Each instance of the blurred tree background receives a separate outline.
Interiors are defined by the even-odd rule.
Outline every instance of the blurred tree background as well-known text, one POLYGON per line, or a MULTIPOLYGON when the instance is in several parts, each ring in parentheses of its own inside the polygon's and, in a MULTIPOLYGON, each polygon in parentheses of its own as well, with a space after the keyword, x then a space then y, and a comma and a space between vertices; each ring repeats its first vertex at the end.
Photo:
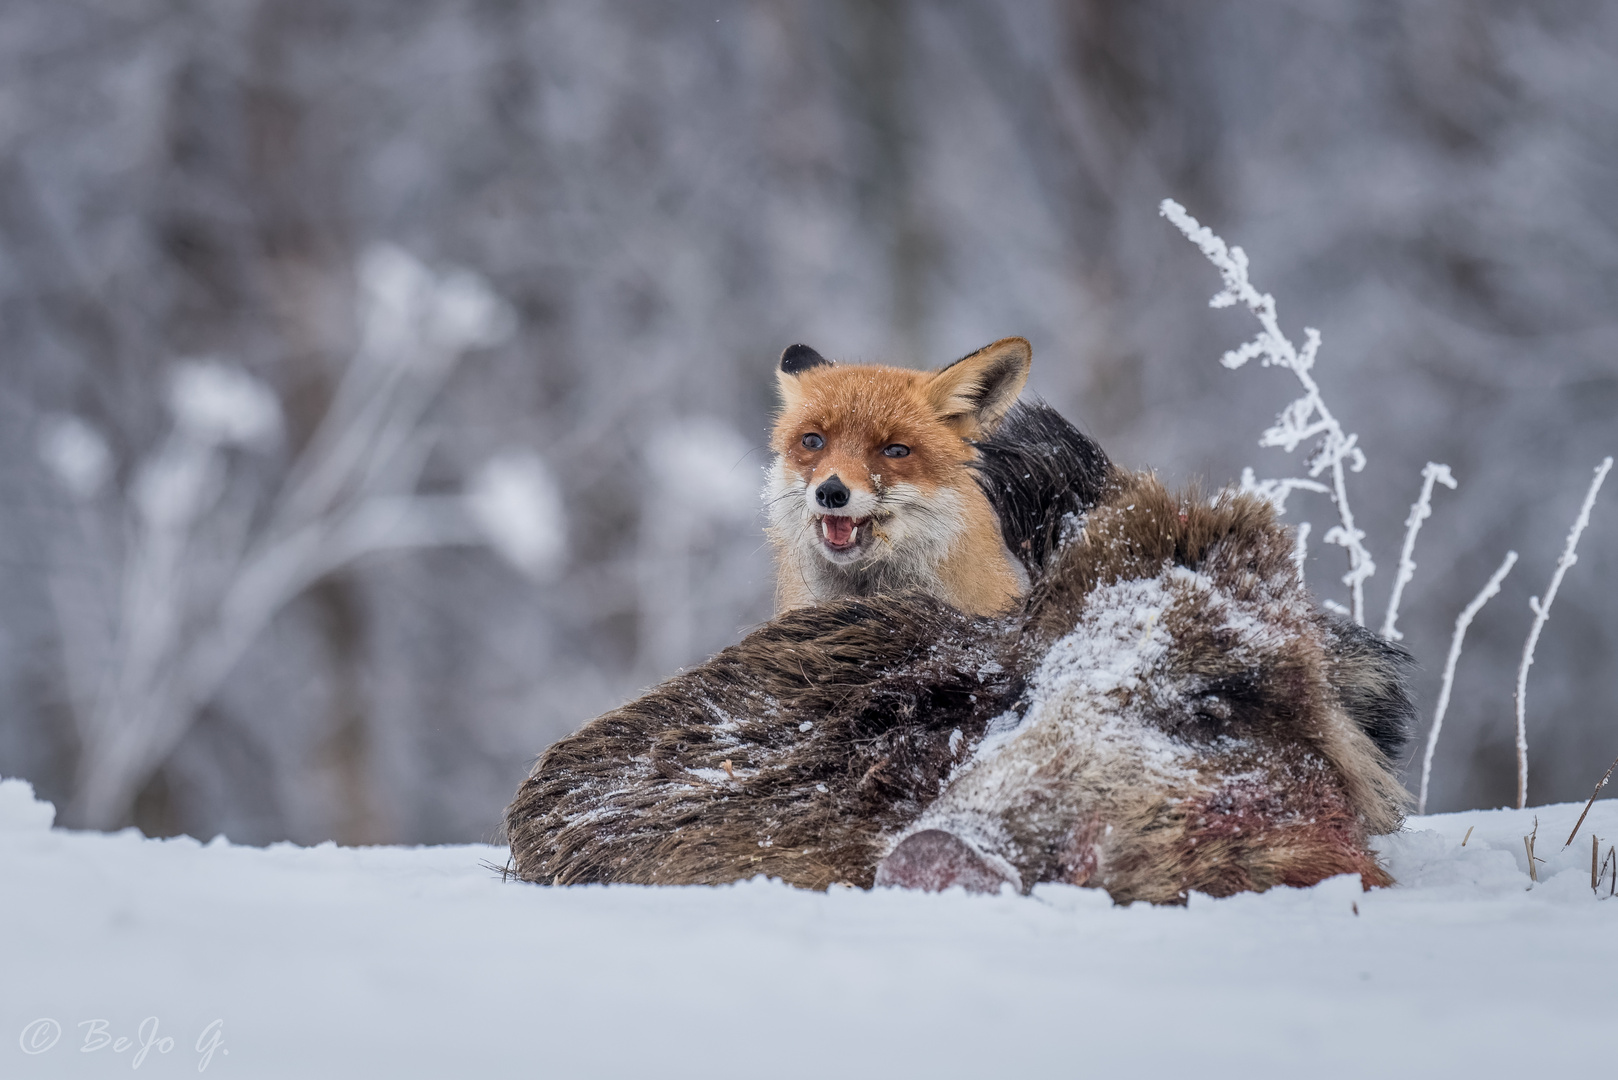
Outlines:
MULTIPOLYGON (((1453 618, 1510 547, 1524 560, 1472 629, 1434 771, 1432 809, 1505 804, 1514 796, 1511 686, 1524 635, 1594 464, 1618 442, 1618 7, 1596 0, 1269 0, 1181 2, 535 0, 4 0, 0 24, 0 774, 24 776, 80 822, 261 841, 430 842, 488 839, 528 763, 548 742, 769 616, 770 574, 756 506, 777 353, 800 339, 833 356, 933 366, 1009 333, 1035 342, 1033 388, 1098 437, 1117 461, 1180 481, 1295 472, 1255 438, 1294 393, 1289 377, 1216 363, 1252 331, 1244 313, 1207 310, 1217 277, 1156 210, 1167 195, 1247 251, 1290 331, 1323 330, 1318 381, 1371 460, 1350 489, 1381 568, 1367 594, 1379 618, 1424 462, 1449 462, 1462 486, 1438 493, 1401 618, 1429 714, 1453 618), (207 512, 166 557, 194 600, 175 617, 200 647, 230 610, 215 554, 263 534, 321 454, 320 425, 364 410, 375 390, 337 393, 358 359, 376 352, 366 314, 408 280, 470 281, 503 300, 504 331, 460 338, 387 465, 417 505, 451 505, 500 454, 535 463, 554 496, 516 507, 516 528, 561 539, 529 566, 472 537, 378 545, 293 591, 226 674, 155 748, 124 805, 85 809, 86 721, 69 658, 104 655, 153 602, 130 584, 138 556, 156 544, 153 463, 201 415, 221 417, 193 492, 207 512), (225 412, 185 412, 176 370, 251 375, 225 412), (280 422, 234 429, 264 388, 280 422)), ((1539 648, 1530 696, 1531 802, 1583 798, 1618 744, 1618 490, 1608 489, 1539 648)), ((1323 595, 1341 597, 1342 551, 1315 546, 1308 573, 1323 595)), ((1325 529, 1331 508, 1300 494, 1290 515, 1325 529)), ((77 683, 116 699, 93 662, 77 683)), ((158 663, 152 693, 178 700, 158 663)))

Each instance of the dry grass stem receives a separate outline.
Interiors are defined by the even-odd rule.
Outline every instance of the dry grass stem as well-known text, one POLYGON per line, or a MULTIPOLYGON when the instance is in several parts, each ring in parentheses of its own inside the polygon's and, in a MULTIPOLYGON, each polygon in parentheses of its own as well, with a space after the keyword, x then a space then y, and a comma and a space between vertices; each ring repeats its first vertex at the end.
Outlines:
POLYGON ((1470 825, 1461 843, 1462 848, 1466 845, 1475 827, 1470 825))
POLYGON ((1564 847, 1570 846, 1578 831, 1584 821, 1601 789, 1608 783, 1613 773, 1618 767, 1618 759, 1615 759, 1603 776, 1597 784, 1579 817, 1564 847))
POLYGON ((1534 828, 1530 835, 1523 837, 1528 860, 1528 870, 1532 882, 1539 883, 1536 863, 1546 861, 1536 857, 1534 852, 1537 835, 1538 824, 1536 815, 1534 819, 1534 828))

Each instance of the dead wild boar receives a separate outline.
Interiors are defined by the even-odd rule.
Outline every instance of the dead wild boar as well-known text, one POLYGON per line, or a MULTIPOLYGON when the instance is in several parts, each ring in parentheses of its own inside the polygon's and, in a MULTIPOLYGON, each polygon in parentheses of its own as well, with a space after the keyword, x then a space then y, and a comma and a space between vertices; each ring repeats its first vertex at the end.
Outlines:
MULTIPOLYGON (((810 889, 845 884, 988 890, 1057 881, 1106 889, 1115 901, 1181 902, 1190 890, 1221 895, 1357 872, 1367 886, 1391 883, 1366 841, 1399 826, 1406 797, 1392 770, 1414 712, 1404 680, 1409 655, 1358 626, 1318 611, 1296 575, 1292 536, 1262 499, 1168 491, 1154 477, 1111 468, 1097 453, 1084 459, 1088 486, 1050 488, 1060 477, 1034 480, 1058 495, 990 489, 1009 544, 1032 570, 1033 588, 1014 613, 972 618, 924 594, 877 596, 792 610, 721 653, 552 745, 539 760, 505 815, 515 875, 540 883, 717 884, 764 874, 810 889)), ((984 483, 1033 476, 1014 453, 984 483)))

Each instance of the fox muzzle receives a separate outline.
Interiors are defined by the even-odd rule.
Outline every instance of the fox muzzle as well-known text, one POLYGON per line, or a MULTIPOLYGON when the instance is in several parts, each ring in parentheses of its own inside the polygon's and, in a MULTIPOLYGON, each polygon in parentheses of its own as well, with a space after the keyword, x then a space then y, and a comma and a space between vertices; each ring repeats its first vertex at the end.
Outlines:
POLYGON ((848 505, 851 493, 848 487, 835 474, 817 486, 815 493, 815 501, 821 507, 829 510, 842 509, 848 505))

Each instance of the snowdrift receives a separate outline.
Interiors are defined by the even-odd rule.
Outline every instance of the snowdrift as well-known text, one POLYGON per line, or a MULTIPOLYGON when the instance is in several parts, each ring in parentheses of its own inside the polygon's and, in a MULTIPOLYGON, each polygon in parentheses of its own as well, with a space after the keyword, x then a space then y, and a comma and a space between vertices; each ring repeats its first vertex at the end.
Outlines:
POLYGON ((1618 801, 1597 802, 1570 848, 1560 848, 1582 807, 1575 804, 1418 817, 1378 846, 1399 887, 1363 892, 1356 878, 1216 900, 1194 894, 1188 908, 1114 907, 1102 891, 1040 885, 1031 897, 795 890, 762 879, 724 888, 540 887, 500 880, 505 849, 482 845, 428 848, 248 847, 52 829, 54 810, 21 781, 0 782, 0 913, 7 943, 0 973, 0 1072, 9 1077, 207 1074, 238 1077, 477 1076, 603 1077, 1105 1075, 1261 1075, 1305 1068, 1315 1076, 1500 1076, 1609 1064, 1618 953, 1618 900, 1590 890, 1590 835, 1618 838, 1618 801), (1524 839, 1538 819, 1539 883, 1530 882, 1524 839))

